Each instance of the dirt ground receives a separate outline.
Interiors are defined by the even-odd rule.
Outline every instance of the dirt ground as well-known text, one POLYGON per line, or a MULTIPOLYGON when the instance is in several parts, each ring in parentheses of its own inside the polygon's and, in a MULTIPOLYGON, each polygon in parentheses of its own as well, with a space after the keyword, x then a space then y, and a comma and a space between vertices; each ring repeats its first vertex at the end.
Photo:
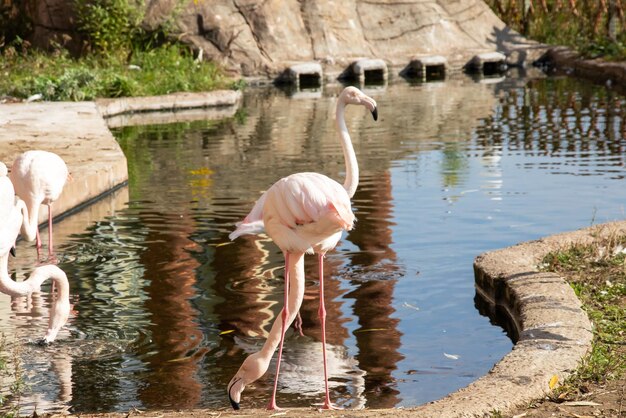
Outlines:
MULTIPOLYGON (((527 407, 518 409, 510 413, 505 414, 493 413, 492 417, 523 418, 571 417, 576 418, 621 418, 626 417, 626 377, 619 380, 612 381, 605 385, 588 385, 582 389, 583 393, 573 395, 569 394, 558 402, 554 402, 548 399, 539 400, 527 407)), ((314 417, 335 418, 369 418, 380 417, 409 418, 416 414, 411 409, 361 410, 348 410, 322 411, 312 408, 291 408, 278 411, 268 411, 260 409, 243 409, 236 412, 227 407, 219 410, 209 410, 203 409, 184 411, 142 411, 134 410, 126 413, 104 414, 85 414, 75 415, 84 418, 173 418, 196 417, 232 418, 253 417, 297 417, 310 418, 314 417)), ((53 418, 52 414, 43 416, 53 418)))
POLYGON ((626 417, 626 377, 615 381, 611 381, 605 385, 588 385, 582 390, 588 393, 582 393, 560 403, 555 402, 545 399, 537 402, 529 407, 516 410, 513 413, 502 416, 519 418, 526 417, 540 418, 553 417, 568 417, 581 418, 594 417, 618 418, 626 417))

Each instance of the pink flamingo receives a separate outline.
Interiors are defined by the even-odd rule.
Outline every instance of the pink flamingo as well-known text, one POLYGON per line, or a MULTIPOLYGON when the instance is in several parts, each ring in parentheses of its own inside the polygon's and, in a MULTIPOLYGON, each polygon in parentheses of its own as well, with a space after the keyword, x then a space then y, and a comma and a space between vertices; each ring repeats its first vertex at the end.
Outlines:
POLYGON ((13 163, 10 175, 17 196, 25 202, 30 218, 22 227, 22 236, 28 241, 36 240, 36 245, 38 253, 42 246, 38 226, 38 219, 40 204, 48 205, 48 242, 49 254, 53 254, 52 221, 52 204, 60 196, 69 174, 67 167, 63 159, 54 153, 38 150, 32 150, 23 153, 17 157, 13 163))
POLYGON ((228 397, 234 410, 238 410, 241 394, 246 386, 259 378, 266 372, 273 353, 279 347, 273 393, 267 409, 279 409, 276 404, 276 396, 285 332, 299 311, 304 293, 304 253, 317 253, 319 266, 319 291, 320 303, 318 313, 321 323, 325 386, 325 400, 322 409, 335 409, 330 400, 326 357, 323 261, 325 253, 335 247, 343 231, 351 230, 355 220, 350 201, 357 189, 359 176, 357 160, 345 122, 344 115, 346 104, 364 105, 377 121, 377 106, 375 101, 354 87, 346 87, 338 97, 336 108, 336 121, 346 166, 346 178, 343 186, 325 175, 310 172, 293 174, 278 181, 258 199, 251 211, 230 236, 232 240, 243 234, 257 234, 265 231, 285 254, 284 303, 280 320, 276 319, 265 343, 260 351, 248 356, 227 386, 228 397))
POLYGON ((45 345, 54 341, 59 331, 67 321, 70 313, 69 284, 65 273, 55 265, 46 265, 35 268, 27 280, 20 282, 13 281, 8 274, 8 259, 10 253, 14 255, 14 247, 18 234, 24 223, 29 226, 28 209, 23 201, 15 198, 14 188, 7 176, 7 167, 0 162, 0 291, 13 297, 27 296, 34 292, 39 292, 41 284, 50 277, 58 287, 57 296, 51 307, 47 334, 39 341, 45 345))

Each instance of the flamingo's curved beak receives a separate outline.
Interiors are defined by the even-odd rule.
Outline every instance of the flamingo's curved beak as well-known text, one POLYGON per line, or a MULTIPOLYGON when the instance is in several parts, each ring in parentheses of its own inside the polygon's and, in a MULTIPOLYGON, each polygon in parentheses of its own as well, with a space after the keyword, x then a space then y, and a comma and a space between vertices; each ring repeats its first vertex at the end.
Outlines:
POLYGON ((240 404, 233 399, 231 395, 231 390, 235 384, 236 383, 242 379, 240 378, 236 378, 238 379, 232 379, 235 381, 232 381, 232 382, 228 388, 228 394, 229 400, 233 409, 235 410, 239 410, 240 408, 240 404))
POLYGON ((235 402, 229 395, 229 399, 232 407, 234 410, 239 410, 240 408, 240 407, 239 403, 235 402))
POLYGON ((378 117, 378 111, 377 107, 374 107, 374 108, 371 112, 374 120, 377 121, 378 117))
POLYGON ((16 257, 16 249, 13 245, 10 250, 10 254, 14 257, 16 257))

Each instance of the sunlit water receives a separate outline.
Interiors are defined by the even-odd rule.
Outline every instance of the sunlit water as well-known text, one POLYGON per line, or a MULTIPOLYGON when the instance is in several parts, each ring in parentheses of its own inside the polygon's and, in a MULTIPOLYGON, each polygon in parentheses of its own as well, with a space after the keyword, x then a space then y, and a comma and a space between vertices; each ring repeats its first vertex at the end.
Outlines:
MULTIPOLYGON (((346 116, 360 165, 361 181, 353 201, 358 223, 326 259, 326 292, 332 397, 341 407, 391 407, 417 405, 444 396, 485 374, 513 345, 504 330, 480 314, 475 296, 472 261, 481 252, 556 233, 624 217, 625 98, 606 89, 564 79, 533 80, 509 79, 496 84, 463 80, 413 85, 402 82, 366 91, 378 101, 380 118, 376 123, 362 107, 350 108, 346 116)), ((283 258, 277 247, 266 237, 245 237, 230 243, 227 236, 261 193, 280 177, 299 171, 317 171, 343 181, 343 160, 333 124, 335 99, 340 87, 328 87, 321 93, 293 96, 275 89, 247 91, 237 116, 222 121, 122 128, 114 131, 129 161, 130 185, 107 199, 109 217, 85 217, 72 232, 72 216, 59 224, 57 257, 70 278, 73 309, 68 329, 52 347, 44 348, 29 345, 19 354, 30 390, 21 398, 22 411, 121 411, 130 409, 228 407, 225 386, 248 353, 257 351, 282 305, 283 258), (65 237, 62 224, 71 224, 65 237)), ((307 290, 302 310, 304 338, 289 330, 285 345, 285 364, 280 378, 278 402, 280 406, 307 406, 321 401, 323 386, 315 257, 306 260, 307 290)), ((47 321, 47 293, 28 301, 0 298, 1 331, 25 341, 43 335, 47 321)), ((272 365, 268 374, 244 392, 242 407, 265 406, 274 374, 272 365)), ((36 250, 22 242, 12 266, 20 279, 32 269, 36 250)))

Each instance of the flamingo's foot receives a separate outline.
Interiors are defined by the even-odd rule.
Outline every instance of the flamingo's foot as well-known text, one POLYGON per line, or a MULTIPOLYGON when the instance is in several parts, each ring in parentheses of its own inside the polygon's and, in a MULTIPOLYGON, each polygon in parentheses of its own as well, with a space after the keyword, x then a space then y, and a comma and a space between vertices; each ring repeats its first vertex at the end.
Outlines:
POLYGON ((329 399, 326 399, 323 404, 319 403, 313 405, 319 407, 320 410, 342 410, 343 408, 337 406, 331 403, 329 399))
POLYGON ((35 266, 40 267, 38 266, 53 265, 58 265, 60 261, 59 260, 56 255, 56 254, 49 253, 47 258, 42 257, 39 253, 38 258, 36 264, 35 262, 35 266))
POLYGON ((275 398, 272 398, 268 404, 266 408, 268 410, 275 410, 280 411, 284 409, 277 406, 275 398))

